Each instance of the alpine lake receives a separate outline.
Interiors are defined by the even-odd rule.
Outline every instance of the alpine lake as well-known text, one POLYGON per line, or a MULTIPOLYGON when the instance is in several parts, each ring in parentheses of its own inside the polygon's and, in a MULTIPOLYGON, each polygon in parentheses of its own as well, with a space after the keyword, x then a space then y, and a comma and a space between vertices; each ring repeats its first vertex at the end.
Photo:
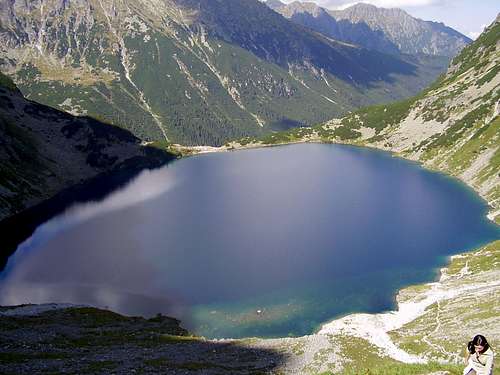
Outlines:
POLYGON ((395 309, 395 296, 401 287, 435 280, 450 255, 473 249, 500 237, 500 227, 486 219, 488 206, 474 191, 455 179, 423 169, 418 165, 383 152, 349 146, 320 144, 293 145, 225 153, 204 154, 178 160, 156 170, 146 170, 99 201, 76 203, 36 228, 30 238, 20 243, 0 275, 0 305, 57 302, 94 305, 128 315, 153 316, 160 313, 178 318, 193 333, 211 338, 238 337, 281 337, 311 334, 327 321, 354 312, 379 312, 395 309))

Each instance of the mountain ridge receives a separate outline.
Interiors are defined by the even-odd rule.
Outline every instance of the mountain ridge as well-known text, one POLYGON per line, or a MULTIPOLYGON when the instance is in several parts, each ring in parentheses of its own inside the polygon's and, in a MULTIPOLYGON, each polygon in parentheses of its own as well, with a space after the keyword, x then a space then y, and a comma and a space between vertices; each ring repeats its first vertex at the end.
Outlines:
POLYGON ((311 2, 294 1, 288 4, 277 2, 266 2, 272 9, 293 21, 336 39, 360 45, 366 48, 378 50, 385 53, 396 54, 400 53, 413 55, 420 54, 453 57, 466 45, 471 42, 469 38, 455 30, 441 23, 430 21, 426 21, 413 17, 403 10, 398 8, 380 8, 370 4, 359 3, 342 10, 329 10, 311 2))
POLYGON ((464 46, 471 42, 471 39, 444 24, 431 21, 426 21, 413 17, 403 10, 398 8, 378 8, 372 5, 360 3, 352 6, 341 11, 330 11, 329 13, 338 20, 348 20, 353 23, 358 22, 364 22, 370 26, 373 30, 380 30, 384 32, 392 42, 396 44, 402 53, 416 54, 421 53, 436 55, 445 55, 451 57, 455 56, 464 46))

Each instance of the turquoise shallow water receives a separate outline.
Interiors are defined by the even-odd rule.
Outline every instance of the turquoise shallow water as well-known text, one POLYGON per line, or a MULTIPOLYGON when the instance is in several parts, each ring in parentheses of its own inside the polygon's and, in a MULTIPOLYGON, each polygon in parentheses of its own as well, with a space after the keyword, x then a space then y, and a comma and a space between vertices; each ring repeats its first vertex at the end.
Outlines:
POLYGON ((128 314, 153 315, 159 312, 180 318, 190 330, 208 337, 283 336, 311 333, 327 320, 353 312, 380 312, 394 307, 394 295, 402 286, 433 280, 449 255, 473 248, 500 237, 500 228, 486 219, 487 205, 466 186, 443 175, 429 172, 410 162, 377 151, 338 145, 304 144, 281 147, 197 156, 180 160, 158 170, 145 172, 101 201, 78 204, 39 227, 30 239, 20 245, 0 278, 0 304, 55 302, 89 303, 128 314))

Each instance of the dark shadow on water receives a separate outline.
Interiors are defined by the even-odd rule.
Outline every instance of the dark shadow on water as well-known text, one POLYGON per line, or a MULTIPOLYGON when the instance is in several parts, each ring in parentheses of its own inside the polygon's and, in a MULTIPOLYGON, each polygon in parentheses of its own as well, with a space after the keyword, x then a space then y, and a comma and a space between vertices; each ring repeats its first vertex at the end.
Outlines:
POLYGON ((252 344, 252 340, 238 341, 214 342, 188 336, 188 332, 181 328, 177 320, 160 315, 151 319, 122 316, 109 311, 92 308, 72 308, 70 309, 49 311, 36 316, 20 316, 0 317, 0 325, 7 328, 0 331, 0 341, 9 341, 9 346, 4 349, 0 363, 0 373, 38 373, 42 367, 46 371, 57 373, 102 373, 129 374, 133 372, 152 374, 160 373, 177 374, 193 373, 198 374, 257 374, 272 373, 288 361, 288 355, 273 349, 263 348, 252 344))
POLYGON ((162 152, 163 155, 159 158, 155 150, 151 150, 151 157, 156 159, 147 160, 141 157, 129 160, 126 164, 122 165, 120 169, 113 172, 100 175, 86 182, 76 185, 64 190, 53 197, 20 213, 0 221, 0 273, 4 270, 8 259, 16 250, 19 245, 31 236, 37 227, 57 215, 65 211, 67 208, 76 203, 101 200, 115 190, 125 185, 145 169, 151 169, 162 166, 174 159, 173 156, 162 152))

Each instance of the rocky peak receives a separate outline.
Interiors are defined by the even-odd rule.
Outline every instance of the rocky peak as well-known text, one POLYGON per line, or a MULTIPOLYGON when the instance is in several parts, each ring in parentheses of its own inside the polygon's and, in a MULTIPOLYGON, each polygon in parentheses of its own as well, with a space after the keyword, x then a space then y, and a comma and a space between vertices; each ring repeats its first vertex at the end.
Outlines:
POLYGON ((316 4, 312 2, 303 2, 295 1, 286 6, 283 16, 289 18, 298 13, 309 13, 314 17, 318 17, 326 14, 326 10, 320 7, 316 4))
POLYGON ((401 29, 411 30, 415 32, 417 31, 419 22, 402 9, 394 8, 379 8, 370 4, 360 3, 340 11, 331 11, 330 13, 338 20, 348 20, 354 23, 358 23, 363 22, 369 25, 372 29, 379 30, 394 30, 394 32, 398 31, 401 29))
POLYGON ((420 54, 437 55, 453 57, 464 47, 472 41, 469 38, 453 29, 448 27, 443 24, 429 21, 425 21, 413 17, 402 9, 396 8, 380 8, 369 4, 359 3, 343 10, 328 11, 337 21, 346 21, 356 24, 363 23, 369 26, 373 31, 380 31, 396 45, 402 53, 413 54, 420 54))
POLYGON ((264 3, 269 7, 274 10, 282 7, 286 6, 286 4, 278 0, 268 0, 264 3))

